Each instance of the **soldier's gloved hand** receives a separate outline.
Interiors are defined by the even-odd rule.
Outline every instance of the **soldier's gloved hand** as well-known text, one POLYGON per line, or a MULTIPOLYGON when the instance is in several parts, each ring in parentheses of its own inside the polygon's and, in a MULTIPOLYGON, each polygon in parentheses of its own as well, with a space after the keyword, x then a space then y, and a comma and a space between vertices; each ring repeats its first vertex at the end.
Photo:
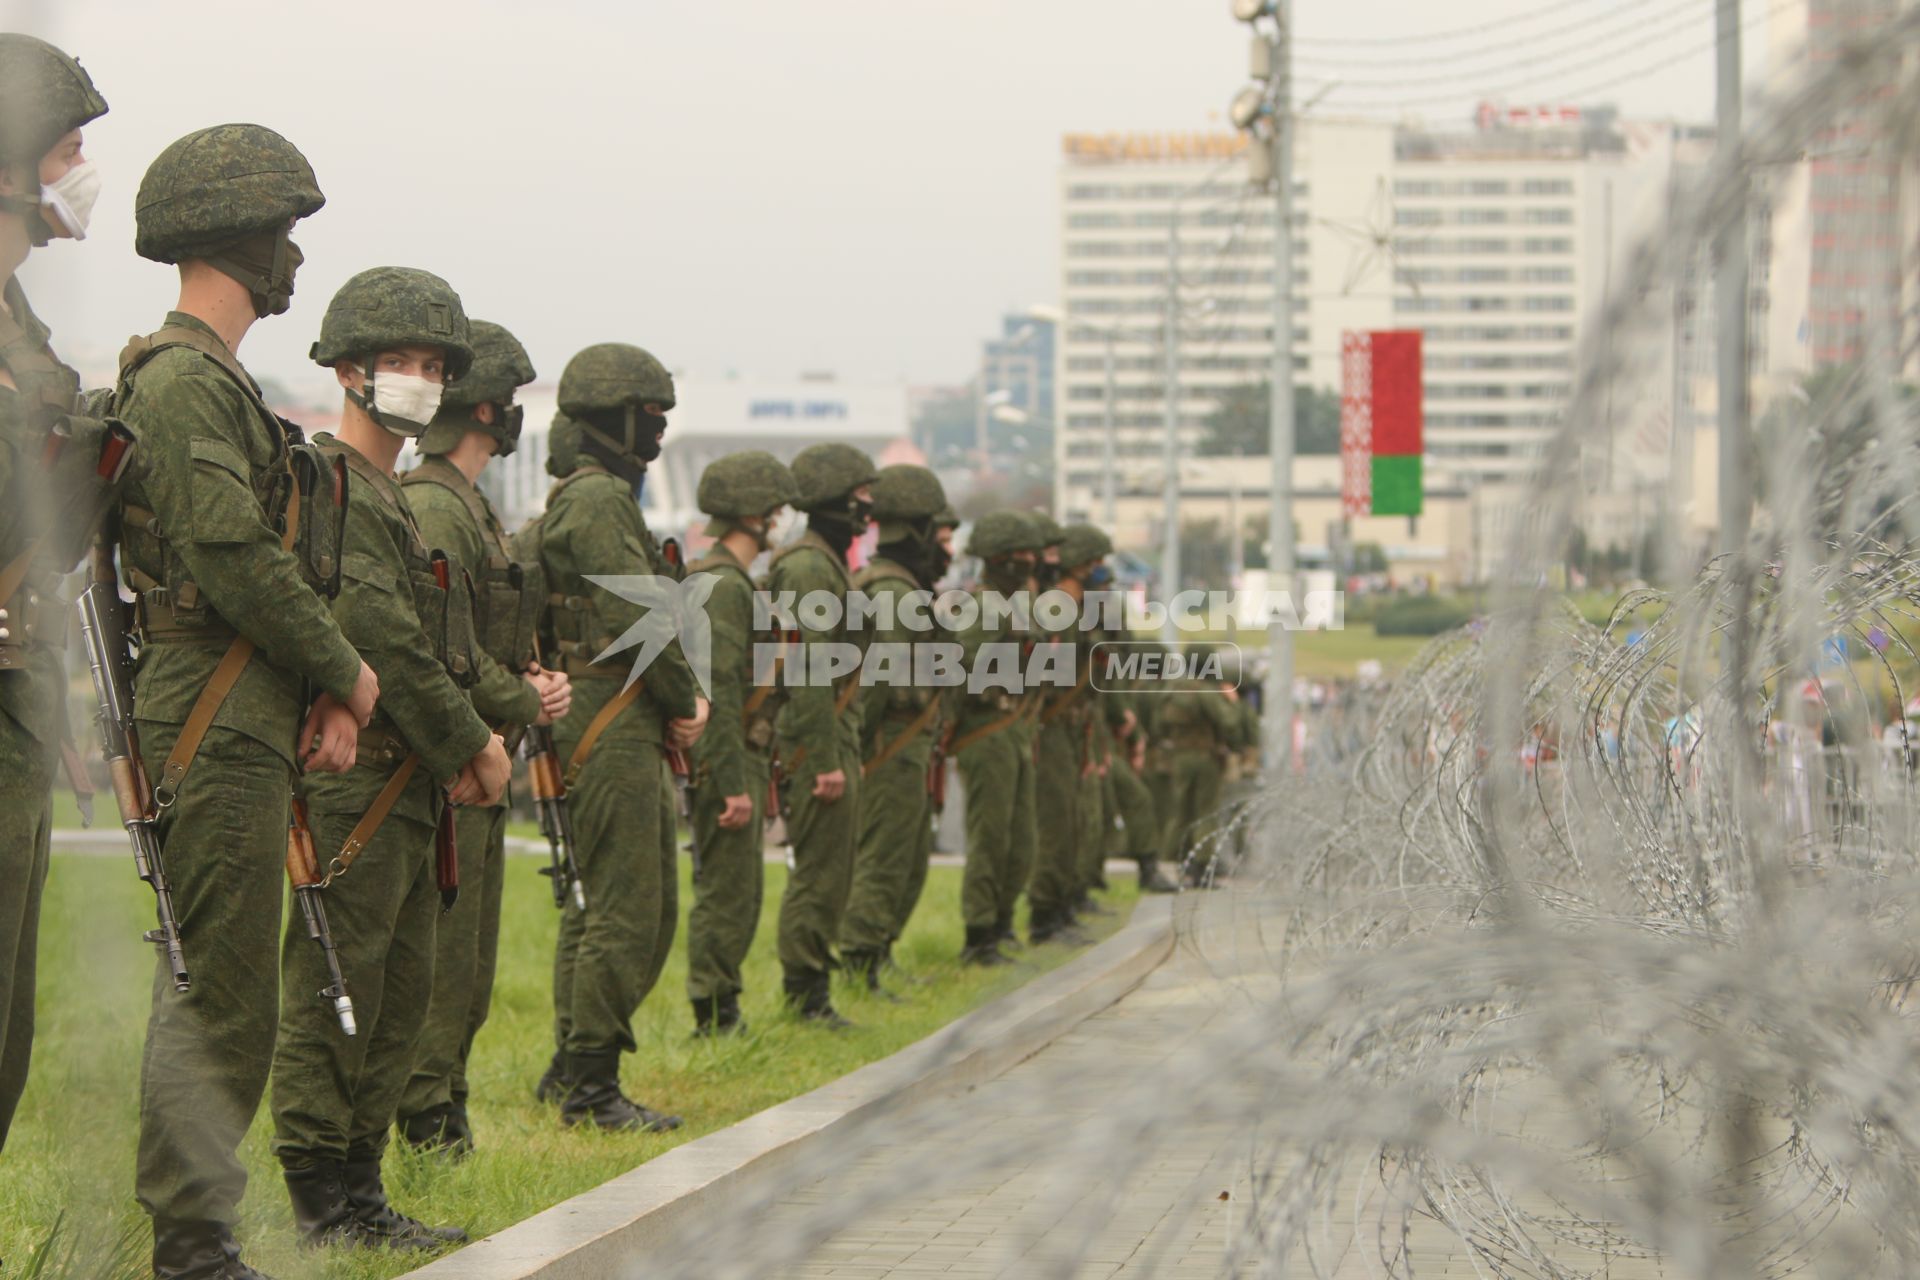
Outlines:
POLYGON ((753 807, 751 795, 744 794, 725 796, 723 809, 717 819, 717 824, 720 828, 732 830, 745 827, 751 820, 753 807))
POLYGON ((565 673, 548 671, 536 666, 527 675, 528 682, 533 685, 540 699, 542 710, 535 723, 542 726, 549 726, 564 718, 570 710, 571 698, 571 687, 569 678, 565 673))
POLYGON ((379 695, 379 684, 377 676, 369 665, 362 660, 359 673, 347 705, 355 717, 359 728, 364 728, 368 725, 379 695))
POLYGON ((816 775, 811 794, 826 803, 835 803, 846 791, 846 774, 842 769, 816 775))
POLYGON ((694 746, 703 734, 709 717, 710 705, 706 697, 696 696, 696 712, 692 718, 673 719, 668 722, 667 731, 668 745, 678 750, 687 750, 694 746))
POLYGON ((304 772, 323 772, 342 773, 352 768, 357 757, 357 731, 359 726, 351 709, 330 695, 321 694, 310 709, 303 723, 297 741, 301 750, 301 767, 304 772))
POLYGON ((454 804, 488 806, 497 803, 504 792, 511 774, 511 761, 506 752, 500 735, 490 735, 489 743, 465 765, 447 793, 454 804))

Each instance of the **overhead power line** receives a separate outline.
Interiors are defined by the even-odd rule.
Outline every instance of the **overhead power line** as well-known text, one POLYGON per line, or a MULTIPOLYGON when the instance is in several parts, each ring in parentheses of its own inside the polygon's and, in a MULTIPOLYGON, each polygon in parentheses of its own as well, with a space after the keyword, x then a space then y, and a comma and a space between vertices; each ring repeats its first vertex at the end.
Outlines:
POLYGON ((1504 41, 1443 59, 1447 69, 1422 77, 1395 76, 1387 79, 1355 78, 1348 74, 1349 68, 1365 72, 1380 71, 1402 66, 1433 69, 1437 61, 1431 56, 1362 61, 1312 59, 1311 79, 1334 79, 1345 85, 1384 88, 1455 81, 1511 73, 1517 66, 1507 55, 1525 50, 1524 66, 1530 69, 1580 55, 1647 31, 1647 21, 1632 19, 1631 14, 1655 4, 1672 7, 1672 12, 1655 15, 1652 20, 1673 29, 1711 17, 1714 0, 1694 1, 1692 6, 1672 5, 1672 0, 1628 0, 1614 10, 1565 29, 1504 41), (1538 42, 1561 38, 1584 30, 1590 33, 1550 48, 1537 48, 1538 42), (1612 23, 1611 29, 1592 34, 1591 27, 1612 23), (1488 66, 1484 59, 1501 59, 1498 66, 1488 66))
POLYGON ((1449 30, 1390 36, 1334 37, 1295 36, 1295 42, 1302 46, 1384 47, 1421 45, 1428 46, 1452 40, 1467 39, 1497 31, 1510 30, 1516 25, 1561 15, 1567 10, 1596 0, 1569 0, 1559 5, 1535 5, 1515 14, 1449 30))

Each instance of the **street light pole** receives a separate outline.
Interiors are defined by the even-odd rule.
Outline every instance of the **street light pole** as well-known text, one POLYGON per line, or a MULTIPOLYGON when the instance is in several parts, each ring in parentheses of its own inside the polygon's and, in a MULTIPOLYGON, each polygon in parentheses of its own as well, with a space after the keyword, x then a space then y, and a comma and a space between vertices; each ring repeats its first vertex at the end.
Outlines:
POLYGON ((1177 201, 1169 206, 1168 273, 1165 307, 1165 363, 1163 467, 1164 494, 1162 576, 1162 594, 1168 610, 1163 632, 1170 642, 1178 640, 1178 629, 1171 610, 1181 583, 1181 541, 1179 519, 1179 459, 1178 244, 1179 211, 1177 201))
MULTIPOLYGON (((1269 590, 1294 594, 1295 545, 1292 503, 1292 474, 1295 449, 1292 250, 1293 120, 1290 77, 1292 0, 1278 0, 1273 48, 1273 114, 1275 161, 1275 207, 1273 289, 1274 345, 1270 400, 1269 590)), ((1293 634, 1276 619, 1268 618, 1269 668, 1263 695, 1267 756, 1281 772, 1290 768, 1293 740, 1293 634)))
POLYGON ((1102 489, 1103 521, 1105 529, 1111 536, 1116 524, 1116 432, 1117 426, 1115 336, 1110 328, 1105 334, 1105 401, 1106 409, 1103 448, 1102 489))
MULTIPOLYGON (((1717 240, 1715 258, 1715 299, 1717 328, 1719 551, 1738 552, 1744 545, 1750 524, 1753 487, 1747 445, 1749 409, 1747 311, 1749 275, 1747 232, 1748 203, 1746 182, 1742 179, 1737 211, 1717 240)), ((1741 37, 1739 0, 1717 0, 1717 147, 1724 173, 1731 179, 1737 176, 1741 128, 1741 37)))

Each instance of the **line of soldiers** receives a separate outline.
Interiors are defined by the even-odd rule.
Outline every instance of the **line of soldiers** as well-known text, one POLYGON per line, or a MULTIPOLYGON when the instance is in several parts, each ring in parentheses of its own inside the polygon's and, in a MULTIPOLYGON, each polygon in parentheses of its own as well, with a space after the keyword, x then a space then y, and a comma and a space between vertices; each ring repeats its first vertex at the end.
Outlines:
MULTIPOLYGON (((301 257, 291 232, 326 203, 310 164, 290 141, 257 124, 215 125, 175 141, 149 167, 136 194, 136 252, 178 270, 179 300, 153 333, 128 342, 114 387, 83 395, 12 275, 32 247, 84 236, 96 183, 80 134, 107 106, 79 63, 41 40, 0 34, 0 497, 0 1148, 27 1077, 39 902, 47 871, 56 762, 86 791, 65 712, 66 575, 92 551, 81 615, 117 806, 157 902, 159 948, 140 1083, 137 1198, 154 1223, 153 1275, 171 1280, 247 1280, 233 1228, 247 1179, 236 1148, 264 1098, 299 1237, 310 1246, 434 1248, 466 1237, 396 1210, 380 1177, 389 1135, 457 1155, 472 1149, 465 1067, 489 1006, 499 932, 510 756, 523 740, 555 855, 554 1057, 535 1091, 570 1125, 661 1131, 682 1123, 621 1090, 620 1057, 637 1049, 632 1020, 663 972, 677 922, 676 790, 686 795, 695 872, 687 989, 698 1035, 740 1032, 741 971, 761 911, 764 819, 777 809, 792 847, 777 944, 786 1001, 804 1021, 839 1028, 830 975, 844 969, 875 992, 924 885, 946 760, 955 760, 967 796, 964 960, 1003 964, 1018 895, 1030 897, 1033 941, 1078 941, 1107 853, 1135 856, 1148 889, 1209 807, 1205 773, 1179 757, 1222 745, 1175 732, 1151 768, 1144 700, 1092 688, 1089 634, 1032 635, 987 617, 957 638, 971 663, 993 642, 1060 647, 1074 679, 1021 694, 865 684, 857 667, 823 679, 782 679, 833 650, 924 639, 811 616, 765 631, 754 592, 910 597, 946 574, 958 521, 933 473, 833 444, 718 459, 698 485, 713 549, 694 566, 648 531, 638 497, 676 401, 668 370, 639 346, 604 342, 579 351, 560 376, 545 513, 510 539, 478 484, 488 464, 516 447, 532 361, 506 327, 469 318, 455 289, 426 270, 378 266, 352 277, 329 302, 310 355, 342 388, 339 430, 312 440, 270 410, 236 354, 254 324, 288 310, 301 257), (712 584, 702 609, 713 642, 704 686, 662 599, 618 584, 689 577, 712 584), (789 505, 806 516, 802 534, 773 549, 774 521, 789 505), (855 577, 848 552, 874 522, 879 552, 855 577), (299 909, 283 931, 284 873, 299 909), (408 440, 423 461, 395 476, 408 440), (645 662, 601 661, 639 645, 645 662)), ((1107 536, 1003 510, 976 522, 968 549, 985 563, 984 591, 1103 588, 1107 536)))

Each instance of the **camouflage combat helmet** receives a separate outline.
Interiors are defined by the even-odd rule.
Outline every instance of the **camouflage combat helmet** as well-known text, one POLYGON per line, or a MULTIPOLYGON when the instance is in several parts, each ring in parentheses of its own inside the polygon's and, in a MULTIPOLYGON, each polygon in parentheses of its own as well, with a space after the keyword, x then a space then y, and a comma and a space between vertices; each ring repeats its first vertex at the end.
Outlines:
POLYGON ((856 488, 874 483, 878 474, 870 457, 858 448, 839 442, 824 442, 808 446, 795 456, 791 468, 798 492, 795 507, 810 512, 847 498, 856 488))
POLYGON ((459 296, 445 280, 425 270, 397 267, 374 267, 352 277, 335 293, 322 320, 319 339, 311 346, 310 357, 324 367, 407 346, 437 346, 445 351, 446 377, 450 383, 464 377, 474 362, 470 327, 459 296))
POLYGON ((1042 546, 1040 532, 1027 515, 1017 511, 1004 509, 987 513, 975 522, 969 537, 967 549, 969 554, 986 559, 1022 551, 1038 552, 1042 546))
POLYGON ((1077 523, 1066 527, 1065 534, 1060 544, 1060 560, 1063 565, 1071 567, 1102 559, 1112 553, 1113 545, 1107 534, 1096 526, 1085 523, 1077 523))
POLYGON ((1033 522, 1040 538, 1042 548, 1059 545, 1064 539, 1066 530, 1050 513, 1037 509, 1027 513, 1029 520, 1033 522))
POLYGON ((52 45, 28 35, 0 32, 0 163, 37 163, 63 135, 105 114, 109 107, 77 60, 52 45))
POLYGON ((794 503, 799 493, 791 471, 769 452, 754 450, 727 454, 705 467, 698 484, 697 501, 700 510, 713 517, 704 532, 717 539, 734 530, 737 517, 763 517, 794 503))
POLYGON ((579 425, 562 413, 556 413, 549 430, 546 469, 549 474, 558 477, 565 477, 579 468, 582 462, 580 448, 581 430, 579 425))
POLYGON ((893 464, 881 469, 872 484, 873 517, 879 526, 879 542, 930 539, 936 526, 933 519, 947 506, 944 489, 936 475, 923 465, 893 464))
POLYGON ((136 252, 150 260, 172 264, 184 258, 206 257, 245 238, 263 233, 284 233, 294 219, 310 216, 326 202, 310 164, 295 146, 275 131, 258 125, 241 123, 214 126, 191 133, 168 146, 147 169, 135 200, 136 252))
POLYGON ((671 410, 676 401, 672 377, 660 360, 641 348, 625 343, 600 343, 581 350, 568 363, 561 376, 558 391, 559 409, 573 418, 652 403, 671 410))
POLYGON ((643 405, 654 404, 668 410, 676 404, 673 379, 661 361, 645 350, 627 343, 600 343, 577 352, 564 369, 558 387, 558 407, 574 421, 584 444, 590 439, 599 448, 628 459, 643 461, 651 455, 643 451, 639 420, 643 405))
POLYGON ((465 376, 443 393, 440 412, 416 445, 421 454, 443 454, 452 450, 470 431, 481 431, 499 442, 496 456, 505 457, 514 452, 523 425, 524 408, 511 403, 518 388, 532 381, 537 374, 523 345, 504 326, 481 320, 469 321, 469 343, 474 353, 472 365, 465 376), (497 410, 491 423, 482 422, 473 415, 479 404, 494 404, 497 410))
POLYGON ((963 521, 951 504, 947 503, 942 506, 932 519, 932 525, 935 530, 946 529, 957 529, 963 521))

